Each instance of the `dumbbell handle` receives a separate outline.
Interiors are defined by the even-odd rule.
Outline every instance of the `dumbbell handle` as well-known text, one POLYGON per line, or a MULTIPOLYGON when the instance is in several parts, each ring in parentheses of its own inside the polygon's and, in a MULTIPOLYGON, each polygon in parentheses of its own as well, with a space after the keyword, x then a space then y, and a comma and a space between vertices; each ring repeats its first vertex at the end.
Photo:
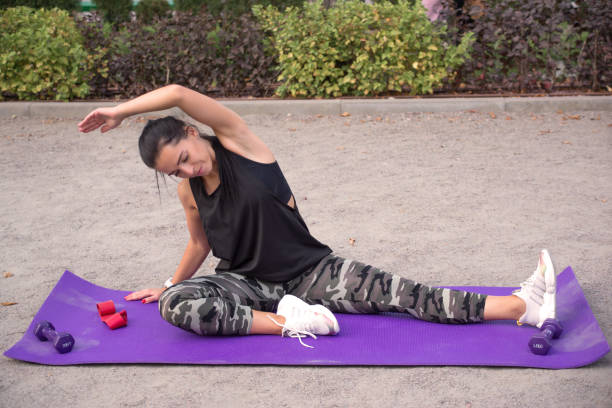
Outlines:
POLYGON ((74 338, 70 334, 66 333, 66 335, 62 342, 56 344, 56 340, 59 338, 59 333, 53 329, 49 328, 50 327, 46 327, 41 330, 43 336, 48 340, 52 341, 58 351, 63 354, 69 352, 72 348, 74 344, 74 338))
POLYGON ((541 334, 545 337, 549 339, 553 339, 554 335, 552 330, 551 329, 547 327, 542 332, 541 330, 541 334))
POLYGON ((46 339, 47 340, 53 341, 58 337, 58 333, 55 330, 48 327, 46 327, 41 330, 42 334, 46 339))

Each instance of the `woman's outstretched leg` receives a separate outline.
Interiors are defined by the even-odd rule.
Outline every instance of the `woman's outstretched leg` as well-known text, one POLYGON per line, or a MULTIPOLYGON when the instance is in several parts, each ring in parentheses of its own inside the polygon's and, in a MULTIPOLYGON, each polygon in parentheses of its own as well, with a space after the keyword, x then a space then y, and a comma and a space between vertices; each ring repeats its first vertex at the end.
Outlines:
POLYGON ((419 319, 441 323, 465 323, 484 321, 484 311, 487 295, 454 290, 429 287, 356 261, 349 260, 330 254, 310 270, 289 283, 287 292, 313 303, 320 303, 335 312, 348 313, 368 313, 389 312, 408 313, 419 319))
POLYGON ((361 263, 330 255, 309 271, 289 283, 287 292, 313 303, 321 303, 335 312, 354 313, 398 312, 410 314, 422 320, 443 323, 471 323, 486 320, 511 319, 534 325, 541 324, 542 318, 554 312, 554 297, 552 308, 549 300, 545 301, 540 288, 547 292, 554 292, 554 270, 546 251, 543 251, 538 268, 530 278, 521 285, 522 289, 514 295, 506 296, 491 296, 463 291, 429 287, 361 263), (544 275, 551 284, 544 282, 544 275))

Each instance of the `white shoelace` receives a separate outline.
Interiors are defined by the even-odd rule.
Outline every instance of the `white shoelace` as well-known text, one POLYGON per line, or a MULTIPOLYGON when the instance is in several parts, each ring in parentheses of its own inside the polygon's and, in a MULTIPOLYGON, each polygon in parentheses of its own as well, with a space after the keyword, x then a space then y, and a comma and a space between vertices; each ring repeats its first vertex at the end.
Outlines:
POLYGON ((277 325, 283 328, 282 332, 282 336, 288 335, 286 337, 298 338, 302 346, 310 348, 314 348, 314 346, 307 345, 302 341, 302 337, 306 337, 310 336, 314 339, 317 339, 316 335, 310 332, 303 330, 299 330, 288 328, 284 325, 279 323, 269 315, 266 315, 269 319, 277 325))
POLYGON ((526 287, 536 287, 541 290, 542 288, 539 287, 535 285, 536 281, 539 277, 538 274, 539 270, 536 270, 532 275, 523 282, 520 285, 521 289, 525 288, 526 287))

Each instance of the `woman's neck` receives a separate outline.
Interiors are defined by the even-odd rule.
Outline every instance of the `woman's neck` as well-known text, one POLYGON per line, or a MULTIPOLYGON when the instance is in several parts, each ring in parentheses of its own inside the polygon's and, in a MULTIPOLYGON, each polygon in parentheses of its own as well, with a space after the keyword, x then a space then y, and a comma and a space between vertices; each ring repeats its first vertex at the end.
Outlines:
POLYGON ((220 183, 219 171, 218 167, 218 163, 216 159, 216 155, 212 145, 210 143, 208 147, 210 155, 212 164, 212 168, 211 172, 203 176, 202 177, 205 186, 208 194, 210 194, 216 190, 220 183))

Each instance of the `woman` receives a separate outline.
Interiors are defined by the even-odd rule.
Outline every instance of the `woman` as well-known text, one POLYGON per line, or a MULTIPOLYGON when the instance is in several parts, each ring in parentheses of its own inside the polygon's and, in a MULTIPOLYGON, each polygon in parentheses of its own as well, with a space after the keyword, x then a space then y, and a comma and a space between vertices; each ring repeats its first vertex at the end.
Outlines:
POLYGON ((247 126, 237 114, 202 94, 177 85, 171 85, 153 91, 112 108, 100 108, 92 112, 78 125, 81 132, 89 132, 101 127, 102 133, 115 128, 128 116, 178 107, 192 118, 211 127, 216 137, 202 135, 194 126, 171 117, 148 121, 139 139, 140 154, 146 165, 161 173, 183 178, 178 187, 178 195, 184 208, 190 237, 184 254, 174 274, 162 288, 146 289, 128 294, 126 300, 140 300, 144 303, 158 301, 162 317, 176 326, 203 335, 277 334, 297 337, 338 334, 339 326, 332 312, 355 313, 402 312, 427 321, 443 323, 471 323, 485 320, 508 319, 540 327, 545 319, 555 315, 555 272, 547 250, 541 252, 537 269, 512 296, 490 296, 461 291, 428 287, 358 262, 344 259, 332 253, 331 249, 311 236, 299 212, 293 195, 272 152, 247 126), (215 256, 221 259, 216 269, 217 275, 192 278, 212 249, 215 256))

